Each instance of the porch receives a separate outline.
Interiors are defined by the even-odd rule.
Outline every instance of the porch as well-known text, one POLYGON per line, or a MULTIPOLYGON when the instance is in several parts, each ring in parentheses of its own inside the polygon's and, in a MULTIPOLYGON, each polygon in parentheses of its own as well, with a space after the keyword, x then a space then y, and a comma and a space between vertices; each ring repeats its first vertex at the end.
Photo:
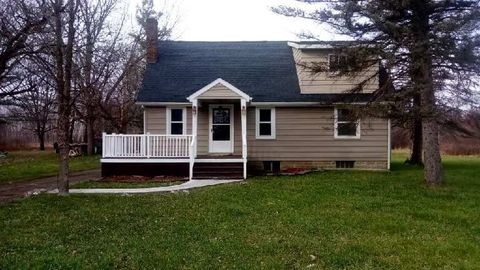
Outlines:
POLYGON ((197 155, 196 136, 192 135, 138 134, 109 134, 103 133, 102 164, 121 164, 128 170, 133 168, 133 166, 139 166, 144 170, 151 170, 148 168, 163 169, 167 173, 172 170, 183 170, 186 168, 182 164, 188 166, 188 173, 189 179, 198 179, 215 178, 215 175, 222 176, 226 178, 246 178, 246 164, 247 160, 246 156, 231 154, 227 154, 197 155), (225 170, 224 174, 212 170, 216 168, 225 170))
POLYGON ((229 83, 219 78, 187 97, 188 103, 180 104, 173 104, 160 107, 155 116, 165 120, 161 123, 151 125, 145 120, 145 134, 103 134, 103 154, 102 163, 139 163, 188 164, 189 178, 215 176, 225 176, 247 178, 247 103, 252 100, 249 96, 229 83))

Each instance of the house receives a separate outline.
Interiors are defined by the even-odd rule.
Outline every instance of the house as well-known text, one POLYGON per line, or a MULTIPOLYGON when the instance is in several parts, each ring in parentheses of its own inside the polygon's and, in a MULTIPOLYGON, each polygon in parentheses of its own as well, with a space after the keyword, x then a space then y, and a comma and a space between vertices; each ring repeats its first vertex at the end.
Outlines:
POLYGON ((158 42, 155 38, 156 25, 151 20, 147 30, 148 42, 146 71, 137 102, 144 109, 144 134, 104 134, 102 166, 103 175, 126 174, 163 175, 184 175, 193 178, 227 177, 236 178, 245 178, 250 174, 298 169, 331 169, 342 168, 388 170, 390 165, 390 122, 386 119, 373 118, 351 119, 350 112, 352 105, 360 106, 368 102, 379 87, 378 64, 355 77, 332 76, 329 71, 322 74, 313 74, 302 64, 314 61, 326 61, 332 70, 342 57, 333 53, 333 44, 326 42, 293 42, 271 41, 247 42, 158 42), (353 93, 349 92, 363 76, 370 76, 360 92, 353 93))

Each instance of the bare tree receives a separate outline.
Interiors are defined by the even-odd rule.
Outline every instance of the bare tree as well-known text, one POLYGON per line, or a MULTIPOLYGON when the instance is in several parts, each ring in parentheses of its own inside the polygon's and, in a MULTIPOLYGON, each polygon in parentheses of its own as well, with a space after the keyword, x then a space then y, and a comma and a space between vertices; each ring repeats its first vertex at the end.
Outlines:
POLYGON ((38 139, 39 143, 39 148, 41 151, 45 150, 45 138, 46 134, 54 129, 55 113, 55 90, 43 82, 42 78, 34 77, 28 77, 27 82, 29 86, 28 91, 16 97, 13 103, 15 106, 11 111, 15 120, 27 123, 27 129, 34 133, 38 139))
POLYGON ((102 111, 104 119, 109 123, 108 128, 116 132, 127 132, 128 127, 137 127, 142 125, 141 116, 141 111, 135 104, 135 100, 147 62, 145 57, 146 47, 146 29, 148 20, 154 20, 159 26, 157 40, 166 40, 170 39, 177 22, 167 10, 159 11, 155 8, 152 0, 143 0, 141 4, 137 6, 136 17, 138 28, 129 35, 134 39, 128 43, 123 42, 119 44, 118 54, 116 55, 118 72, 117 78, 104 94, 102 104, 102 111))
POLYGON ((25 73, 21 70, 21 66, 25 57, 38 51, 40 46, 34 37, 34 35, 43 31, 43 27, 46 23, 48 18, 48 12, 44 10, 45 1, 41 0, 1 0, 0 5, 0 103, 6 103, 5 99, 24 92, 28 90, 28 86, 22 83, 25 77, 25 73))
MULTIPOLYGON (((88 144, 88 153, 92 154, 95 135, 99 133, 101 124, 118 132, 124 132, 133 125, 138 125, 141 117, 140 110, 135 104, 135 98, 142 78, 145 65, 143 43, 144 31, 140 22, 131 32, 125 29, 126 10, 119 4, 126 3, 113 0, 38 0, 4 1, 8 2, 36 4, 40 11, 36 15, 41 18, 35 26, 30 26, 21 31, 19 42, 14 55, 6 60, 7 71, 1 71, 0 78, 5 78, 15 71, 19 76, 18 84, 22 86, 21 90, 10 91, 7 95, 20 95, 16 101, 18 118, 26 120, 27 113, 35 114, 38 118, 28 118, 28 121, 39 123, 35 129, 41 142, 48 125, 43 123, 51 118, 51 110, 53 105, 56 119, 56 137, 59 148, 59 194, 68 194, 69 148, 73 137, 74 129, 81 121, 86 127, 86 140, 88 144), (36 90, 31 93, 25 93, 30 90, 36 90)), ((144 13, 165 20, 166 16, 162 13, 154 11, 152 1, 146 0, 141 7, 144 13)), ((159 38, 164 39, 168 38, 172 30, 166 23, 159 38)), ((1 17, 1 23, 8 23, 1 17)), ((2 36, 2 42, 7 39, 2 36)))
POLYGON ((79 5, 79 0, 68 0, 64 5, 63 0, 54 0, 51 4, 54 12, 53 19, 54 42, 53 49, 53 54, 55 61, 55 68, 56 74, 55 78, 56 86, 57 108, 58 117, 57 124, 57 136, 59 151, 59 173, 58 184, 59 194, 67 194, 69 187, 68 175, 69 173, 69 157, 70 119, 72 112, 71 94, 72 90, 73 58, 73 51, 75 39, 75 22, 79 5))
POLYGON ((75 104, 76 113, 85 126, 86 130, 87 154, 92 155, 94 150, 95 124, 101 116, 99 108, 101 104, 103 88, 105 87, 111 76, 111 69, 113 65, 117 60, 113 56, 117 49, 117 44, 122 37, 123 23, 125 16, 123 16, 118 20, 121 22, 109 23, 108 21, 116 7, 117 1, 111 0, 103 0, 95 1, 81 0, 78 19, 80 24, 78 29, 79 33, 79 39, 76 43, 76 53, 75 57, 76 63, 76 85, 78 89, 78 95, 75 104))
POLYGON ((118 51, 118 68, 120 73, 112 85, 104 93, 101 106, 102 115, 106 122, 106 128, 113 132, 126 133, 131 126, 139 126, 141 121, 142 115, 139 107, 135 105, 136 96, 142 80, 144 69, 144 55, 139 45, 134 48, 127 45, 118 51))
POLYGON ((156 11, 151 0, 145 0, 137 9, 137 21, 138 27, 127 35, 125 33, 125 20, 128 14, 118 11, 121 6, 118 1, 108 0, 91 1, 81 0, 81 7, 79 11, 80 33, 76 49, 76 61, 77 67, 76 82, 78 90, 78 96, 75 104, 76 111, 86 128, 86 138, 88 154, 93 153, 95 135, 99 133, 96 125, 102 117, 107 127, 117 132, 127 132, 128 127, 138 124, 141 113, 139 109, 135 104, 135 100, 143 74, 145 64, 144 55, 145 33, 144 29, 146 20, 151 17, 161 20, 162 25, 157 39, 164 40, 169 38, 175 24, 169 21, 167 13, 156 11), (114 12, 116 16, 114 22, 112 19, 114 12))

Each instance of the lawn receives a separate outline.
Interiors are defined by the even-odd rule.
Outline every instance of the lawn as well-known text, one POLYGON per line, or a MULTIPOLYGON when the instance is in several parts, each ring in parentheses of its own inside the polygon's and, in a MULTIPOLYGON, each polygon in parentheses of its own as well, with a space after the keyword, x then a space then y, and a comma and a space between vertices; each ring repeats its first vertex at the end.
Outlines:
MULTIPOLYGON (((53 150, 41 151, 35 151, 19 151, 9 152, 8 157, 4 159, 0 159, 0 184, 8 182, 15 182, 34 179, 34 178, 57 175, 58 169, 58 157, 53 150)), ((79 171, 100 168, 99 156, 83 156, 79 157, 71 158, 70 167, 71 171, 79 171)))
POLYGON ((180 268, 197 269, 235 268, 248 269, 288 269, 295 268, 330 269, 480 269, 480 157, 444 157, 447 185, 440 188, 428 188, 423 185, 420 168, 403 166, 404 155, 396 153, 391 172, 322 172, 292 177, 255 177, 245 182, 198 189, 188 192, 125 196, 105 195, 73 195, 66 197, 45 194, 0 206, 0 269, 53 268, 78 268, 96 269, 113 268, 176 269, 180 268))

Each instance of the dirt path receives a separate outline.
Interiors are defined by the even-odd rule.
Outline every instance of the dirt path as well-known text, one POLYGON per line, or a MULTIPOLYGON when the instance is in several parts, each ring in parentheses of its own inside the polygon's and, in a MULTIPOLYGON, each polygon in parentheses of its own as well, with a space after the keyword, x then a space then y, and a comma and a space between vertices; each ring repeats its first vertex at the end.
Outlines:
MULTIPOLYGON (((57 176, 51 176, 53 177, 48 177, 25 181, 9 183, 0 184, 0 203, 11 201, 15 199, 25 197, 38 192, 42 192, 54 189, 57 187, 57 176)), ((70 173, 70 184, 71 184, 87 180, 92 180, 100 178, 101 173, 99 169, 95 170, 92 170, 70 173)))

